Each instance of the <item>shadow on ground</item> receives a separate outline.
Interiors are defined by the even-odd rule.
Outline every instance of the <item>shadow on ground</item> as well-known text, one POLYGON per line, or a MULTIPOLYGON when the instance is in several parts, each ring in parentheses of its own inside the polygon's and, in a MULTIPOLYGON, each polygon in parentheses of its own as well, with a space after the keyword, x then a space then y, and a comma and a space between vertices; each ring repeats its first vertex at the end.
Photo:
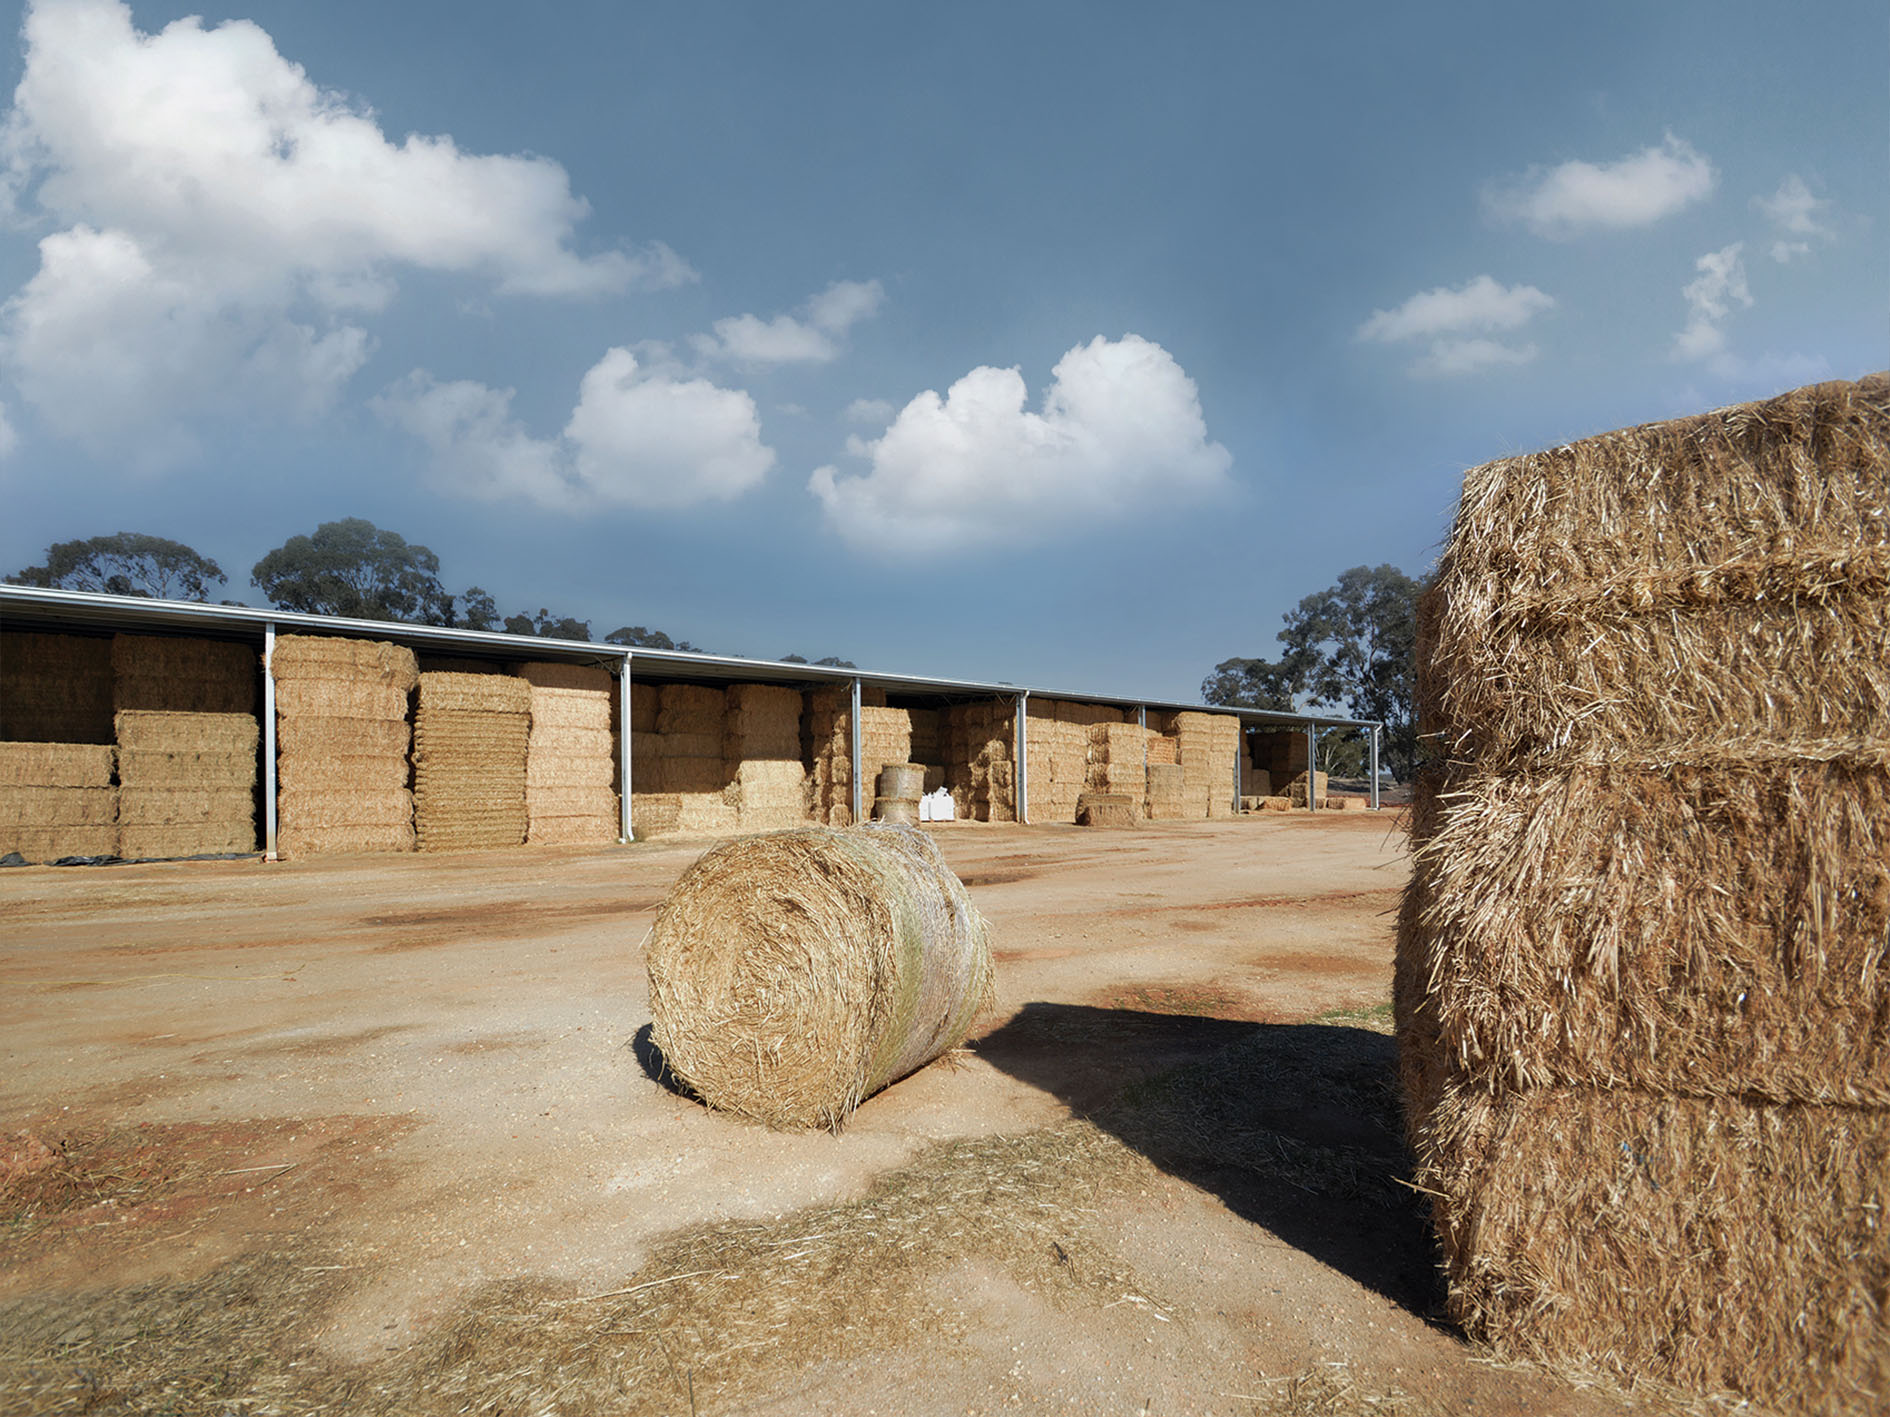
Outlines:
POLYGON ((1440 1322, 1444 1295, 1422 1198, 1409 1188, 1410 1162, 1401 1137, 1394 1040, 1370 1029, 1331 1024, 1282 1025, 1035 1001, 971 1047, 993 1066, 1052 1093, 1167 1171, 1218 1196, 1232 1211, 1429 1321, 1440 1322))

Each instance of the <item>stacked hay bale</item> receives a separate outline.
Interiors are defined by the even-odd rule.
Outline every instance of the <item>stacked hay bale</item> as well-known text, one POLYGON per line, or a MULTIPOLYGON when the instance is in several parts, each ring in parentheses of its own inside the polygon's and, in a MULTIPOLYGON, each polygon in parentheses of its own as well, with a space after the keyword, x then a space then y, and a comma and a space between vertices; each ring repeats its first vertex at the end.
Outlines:
POLYGON ((1126 794, 1087 790, 1079 795, 1075 821, 1077 825, 1089 827, 1133 827, 1140 822, 1140 799, 1126 794))
POLYGON ((1012 821, 1016 819, 1014 779, 1015 704, 1007 698, 955 706, 949 711, 955 764, 964 764, 962 782, 953 786, 955 803, 960 817, 986 821, 1012 821))
POLYGON ((1086 787, 1090 792, 1122 797, 1132 804, 1130 811, 1139 815, 1147 792, 1147 732, 1138 723, 1098 722, 1088 726, 1086 787))
POLYGON ((419 680, 414 652, 386 642, 285 634, 277 638, 271 661, 277 715, 278 851, 285 856, 361 852, 412 851, 415 843, 409 757, 411 742, 409 699, 419 680))
POLYGON ((1181 710, 1172 716, 1172 728, 1178 744, 1178 759, 1183 769, 1185 809, 1191 818, 1233 816, 1236 791, 1235 771, 1239 752, 1239 720, 1230 715, 1181 710))
POLYGON ((616 781, 615 737, 612 726, 616 687, 609 671, 591 666, 533 662, 514 665, 514 674, 528 685, 530 714, 526 765, 526 841, 533 845, 593 844, 617 841, 621 828, 616 781))
POLYGON ((739 830, 739 810, 730 793, 734 781, 723 753, 727 726, 727 700, 724 690, 701 685, 665 684, 657 688, 654 745, 656 790, 637 803, 636 825, 640 835, 668 832, 733 832, 739 830))
POLYGON ((258 651, 246 644, 197 638, 118 634, 111 641, 113 710, 256 715, 260 685, 260 659, 258 651))
POLYGON ((1265 763, 1261 762, 1258 755, 1267 753, 1266 740, 1244 731, 1241 735, 1241 794, 1243 798, 1259 798, 1273 795, 1273 782, 1270 755, 1265 763))
POLYGON ((812 762, 807 791, 807 809, 818 825, 841 827, 851 825, 851 691, 838 688, 822 688, 807 693, 803 724, 803 740, 812 762))
POLYGON ((750 684, 733 686, 726 693, 725 775, 732 779, 740 831, 749 832, 770 831, 805 826, 808 816, 806 800, 807 774, 801 762, 802 695, 796 690, 779 686, 750 684))
POLYGON ((1026 701, 1025 731, 1028 766, 1026 797, 1028 819, 1032 822, 1075 821, 1076 799, 1083 786, 1083 755, 1070 753, 1069 737, 1075 725, 1058 722, 1058 701, 1034 696, 1026 701))
POLYGON ((1186 789, 1182 767, 1178 764, 1152 761, 1148 764, 1143 810, 1145 816, 1152 821, 1184 820, 1189 816, 1186 789))
POLYGON ((920 800, 924 794, 925 766, 920 764, 903 763, 887 765, 880 770, 875 781, 875 793, 872 809, 872 820, 905 825, 916 825, 920 819, 920 800))
POLYGON ((119 785, 118 793, 119 855, 133 860, 250 852, 257 849, 256 794, 260 729, 253 714, 122 710, 115 715, 119 785))
POLYGON ((1454 1317, 1500 1350, 1743 1394, 1771 1406, 1826 1412, 1881 1412, 1890 1378, 1890 870, 1890 381, 1883 376, 1605 436, 1474 470, 1420 620, 1421 712, 1450 761, 1423 776, 1413 814, 1418 861, 1401 916, 1396 978, 1401 1065, 1420 1188, 1432 1197, 1454 1317))
POLYGON ((521 845, 525 840, 528 826, 526 785, 532 687, 524 680, 505 675, 444 672, 420 672, 414 722, 414 823, 418 850, 432 851, 521 845))
MULTIPOLYGON (((1090 727, 1099 724, 1122 725, 1121 711, 1098 705, 1033 697, 1026 701, 1029 819, 1033 823, 1076 822, 1079 797, 1090 785, 1090 727)), ((1139 806, 1141 791, 1139 776, 1134 792, 1139 806)))
MULTIPOLYGON (((1292 807, 1308 808, 1308 774, 1303 770, 1283 784, 1279 793, 1292 807)), ((1315 798, 1312 805, 1318 809, 1325 809, 1332 805, 1328 794, 1329 774, 1319 771, 1312 774, 1313 787, 1315 798)))
POLYGON ((906 709, 862 704, 861 713, 861 763, 862 783, 869 787, 876 785, 881 771, 888 766, 911 764, 911 732, 909 715, 906 709))
POLYGON ((259 732, 256 714, 261 659, 255 649, 240 643, 193 638, 119 634, 111 644, 114 733, 117 744, 119 854, 134 860, 255 851, 259 732))
POLYGON ((0 742, 0 854, 17 853, 29 862, 51 862, 67 856, 110 856, 118 853, 117 792, 113 784, 115 750, 110 745, 33 742, 0 742))
POLYGON ((0 628, 0 741, 105 744, 113 743, 113 696, 112 641, 109 637, 43 633, 0 628))

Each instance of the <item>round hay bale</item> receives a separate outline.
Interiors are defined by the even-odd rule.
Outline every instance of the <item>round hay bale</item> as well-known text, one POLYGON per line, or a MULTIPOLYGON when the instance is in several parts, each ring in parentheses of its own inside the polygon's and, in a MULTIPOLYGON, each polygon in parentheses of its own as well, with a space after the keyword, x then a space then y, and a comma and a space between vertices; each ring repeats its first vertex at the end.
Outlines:
POLYGON ((872 810, 872 820, 909 826, 916 825, 919 819, 918 798, 912 798, 879 796, 875 798, 872 810))
POLYGON ((897 763, 884 766, 877 776, 877 795, 881 798, 910 800, 915 802, 924 793, 925 766, 906 763, 897 763))
POLYGON ((736 839, 705 853, 674 887, 647 941, 653 1040, 671 1070, 710 1106, 784 1129, 839 1126, 865 1098, 960 1044, 993 998, 993 968, 985 922, 929 837, 909 827, 871 825, 849 830, 816 828, 736 839))

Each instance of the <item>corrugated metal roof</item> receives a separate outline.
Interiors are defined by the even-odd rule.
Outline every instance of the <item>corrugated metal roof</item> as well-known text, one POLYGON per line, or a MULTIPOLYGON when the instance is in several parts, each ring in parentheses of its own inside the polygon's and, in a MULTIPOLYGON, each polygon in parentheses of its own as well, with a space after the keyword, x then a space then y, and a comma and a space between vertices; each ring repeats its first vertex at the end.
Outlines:
POLYGON ((271 623, 280 632, 342 635, 392 641, 423 651, 505 660, 529 659, 613 665, 629 661, 632 677, 674 682, 764 682, 803 685, 862 683, 894 695, 945 700, 1009 697, 1023 692, 1036 697, 1164 711, 1191 710, 1233 714, 1254 727, 1372 727, 1371 721, 1046 688, 1038 686, 874 672, 413 624, 408 622, 350 619, 254 608, 0 585, 0 622, 16 627, 100 632, 183 633, 209 637, 260 641, 271 623))

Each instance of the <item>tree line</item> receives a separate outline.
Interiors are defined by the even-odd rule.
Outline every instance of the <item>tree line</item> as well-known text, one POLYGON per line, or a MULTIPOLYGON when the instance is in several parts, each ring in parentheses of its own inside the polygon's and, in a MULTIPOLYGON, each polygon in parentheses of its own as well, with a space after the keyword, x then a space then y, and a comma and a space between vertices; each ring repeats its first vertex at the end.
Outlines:
MULTIPOLYGON (((584 641, 593 640, 590 621, 543 608, 502 616, 493 596, 475 584, 455 594, 442 583, 439 557, 427 547, 358 517, 320 524, 312 534, 294 536, 262 557, 251 570, 251 583, 279 610, 358 619, 394 621, 584 641)), ((175 540, 138 533, 121 532, 52 544, 42 565, 29 566, 4 578, 11 584, 153 598, 207 601, 229 578, 216 561, 175 540)), ((642 625, 626 625, 604 634, 603 642, 622 646, 704 653, 702 647, 642 625)), ((829 656, 812 663, 854 669, 852 662, 829 656)), ((784 662, 809 663, 803 656, 788 655, 784 662)))

